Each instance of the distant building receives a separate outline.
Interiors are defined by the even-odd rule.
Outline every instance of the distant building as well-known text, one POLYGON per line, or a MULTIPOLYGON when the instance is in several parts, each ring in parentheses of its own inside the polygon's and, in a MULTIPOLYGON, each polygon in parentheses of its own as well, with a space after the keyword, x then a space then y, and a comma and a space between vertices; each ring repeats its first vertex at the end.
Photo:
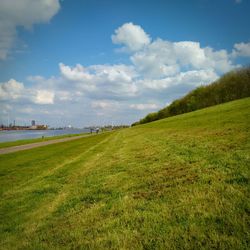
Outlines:
POLYGON ((36 125, 34 126, 30 126, 29 129, 34 130, 44 130, 48 129, 48 126, 46 125, 36 125))
POLYGON ((48 129, 48 126, 46 125, 40 124, 36 124, 35 120, 32 120, 31 122, 31 126, 29 126, 29 129, 34 130, 44 130, 48 129))

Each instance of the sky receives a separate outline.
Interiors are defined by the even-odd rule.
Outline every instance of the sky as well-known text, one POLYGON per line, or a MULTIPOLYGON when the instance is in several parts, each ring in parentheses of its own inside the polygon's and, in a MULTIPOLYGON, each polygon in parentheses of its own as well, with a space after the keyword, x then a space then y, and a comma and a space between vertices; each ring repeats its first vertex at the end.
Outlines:
POLYGON ((149 113, 159 110, 198 86, 211 83, 227 72, 250 63, 250 0, 92 0, 0 0, 0 124, 6 124, 14 121, 20 125, 30 124, 31 120, 54 127, 71 125, 75 127, 82 127, 91 125, 130 124, 142 118, 149 113))

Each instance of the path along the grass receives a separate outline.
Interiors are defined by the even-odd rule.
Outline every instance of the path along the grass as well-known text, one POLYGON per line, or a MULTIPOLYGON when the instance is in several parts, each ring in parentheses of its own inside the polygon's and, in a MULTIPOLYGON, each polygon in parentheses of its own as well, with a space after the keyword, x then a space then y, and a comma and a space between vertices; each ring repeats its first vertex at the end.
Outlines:
POLYGON ((83 135, 81 136, 69 137, 58 139, 51 140, 39 142, 32 143, 21 145, 9 147, 4 148, 0 148, 0 155, 3 154, 11 153, 24 150, 32 149, 34 148, 48 145, 58 143, 70 141, 82 138, 90 135, 83 135))

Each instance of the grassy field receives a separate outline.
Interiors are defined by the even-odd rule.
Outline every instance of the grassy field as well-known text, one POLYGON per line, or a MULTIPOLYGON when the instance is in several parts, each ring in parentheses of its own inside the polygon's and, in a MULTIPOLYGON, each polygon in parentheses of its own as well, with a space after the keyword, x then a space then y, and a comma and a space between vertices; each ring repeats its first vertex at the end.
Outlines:
POLYGON ((86 136, 91 134, 88 133, 81 133, 79 134, 69 134, 57 136, 53 136, 40 138, 30 139, 21 140, 5 142, 0 142, 0 149, 3 148, 11 147, 16 146, 27 144, 31 144, 31 143, 47 141, 52 140, 64 138, 78 136, 84 135, 86 134, 86 136))
POLYGON ((0 156, 1 201, 0 206, 1 218, 1 249, 229 249, 250 249, 250 203, 249 196, 250 136, 250 98, 247 98, 202 110, 119 131, 97 135, 68 142, 0 156))

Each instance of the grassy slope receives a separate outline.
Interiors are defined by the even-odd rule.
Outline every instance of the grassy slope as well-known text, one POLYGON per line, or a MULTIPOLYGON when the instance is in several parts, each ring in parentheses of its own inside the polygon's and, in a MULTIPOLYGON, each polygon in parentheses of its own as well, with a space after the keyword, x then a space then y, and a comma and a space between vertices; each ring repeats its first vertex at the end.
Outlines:
POLYGON ((133 124, 134 125, 143 124, 157 120, 197 110, 207 107, 209 107, 239 99, 250 97, 250 67, 244 67, 239 69, 231 71, 222 76, 214 82, 208 85, 204 86, 200 86, 196 88, 184 96, 174 101, 169 105, 162 109, 157 112, 150 113, 145 117, 139 121, 133 124))
POLYGON ((34 149, 27 151, 0 156, 1 173, 1 249, 63 249, 76 248, 89 249, 193 249, 210 248, 231 249, 247 249, 249 245, 249 216, 250 212, 249 197, 249 187, 250 115, 250 98, 240 100, 132 128, 81 139, 75 141, 34 149))
POLYGON ((6 142, 0 142, 0 148, 5 148, 9 147, 22 145, 27 144, 31 144, 31 143, 47 141, 52 140, 64 138, 77 136, 86 135, 84 134, 89 135, 88 133, 82 133, 78 134, 70 134, 55 136, 46 137, 42 138, 28 139, 14 141, 6 142))

